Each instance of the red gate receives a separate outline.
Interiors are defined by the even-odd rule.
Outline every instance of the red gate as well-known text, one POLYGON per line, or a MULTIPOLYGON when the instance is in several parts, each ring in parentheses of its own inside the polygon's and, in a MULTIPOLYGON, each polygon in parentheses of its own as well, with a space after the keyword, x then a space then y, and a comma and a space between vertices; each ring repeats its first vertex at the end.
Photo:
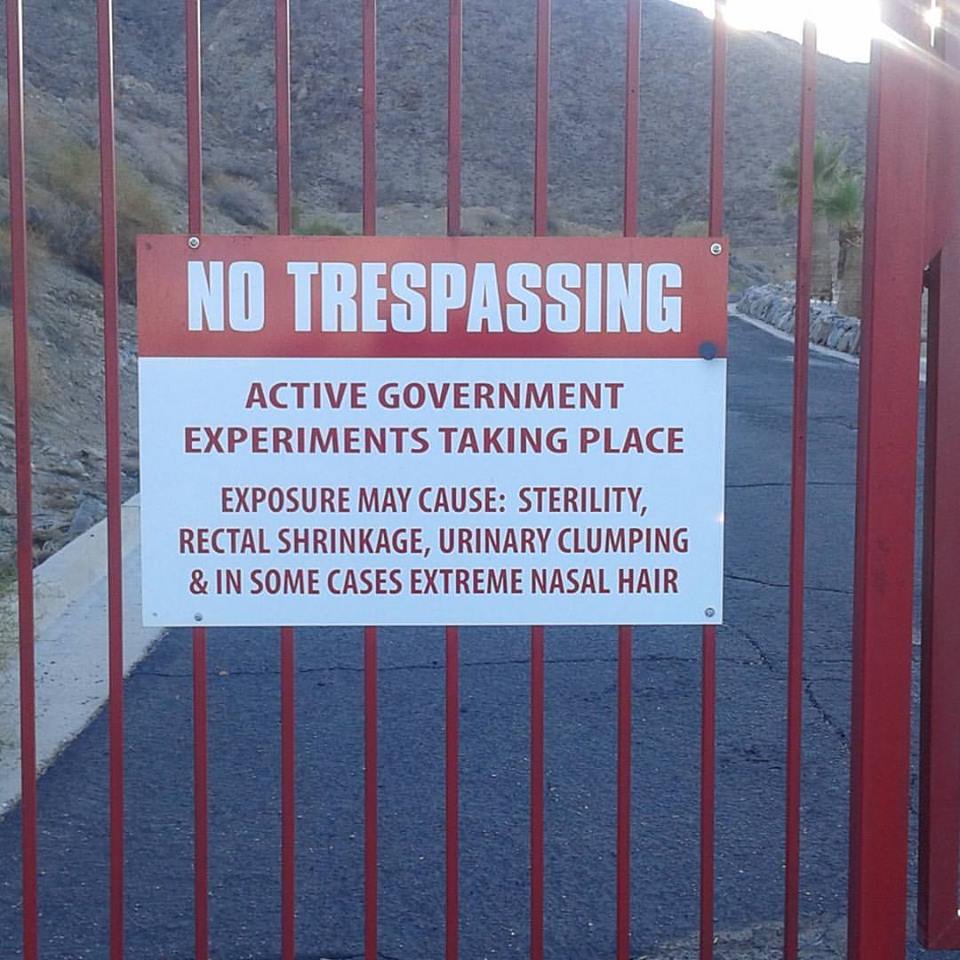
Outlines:
MULTIPOLYGON (((960 647, 949 604, 960 588, 960 519, 953 482, 960 467, 960 382, 952 372, 960 363, 960 83, 960 0, 933 4, 943 18, 932 45, 927 6, 912 0, 884 0, 886 34, 875 41, 871 70, 867 190, 865 313, 861 374, 855 602, 848 956, 857 960, 900 960, 906 953, 914 533, 921 294, 925 276, 930 295, 924 560, 920 934, 925 945, 960 948, 960 647)), ((32 526, 21 0, 7 0, 7 66, 15 370, 22 771, 23 955, 28 960, 39 956, 32 526)), ((124 956, 124 855, 123 678, 120 504, 117 229, 111 0, 97 0, 102 200, 109 566, 110 842, 111 958, 124 956)), ((804 29, 801 129, 791 533, 784 921, 784 957, 798 955, 808 339, 812 231, 816 32, 809 22, 804 29)), ((711 958, 714 944, 716 629, 703 632, 700 798, 700 957, 711 958)), ((530 637, 530 953, 535 960, 544 956, 544 627, 534 627, 530 637)), ((283 960, 295 957, 295 636, 291 628, 281 628, 281 927, 283 960)), ((193 632, 195 957, 209 956, 206 633, 193 632)), ((632 629, 619 629, 616 955, 630 957, 630 850, 632 629)), ((456 626, 446 629, 446 957, 459 957, 459 640, 456 626)), ((364 631, 365 751, 365 956, 377 957, 377 629, 364 631)), ((203 230, 200 0, 186 0, 189 232, 199 236, 203 230)), ((289 2, 276 0, 277 222, 280 234, 292 232, 289 2)), ((534 227, 535 235, 547 235, 551 0, 537 0, 534 227)), ((449 0, 447 228, 452 236, 460 233, 463 0, 449 0)), ((640 0, 627 0, 623 233, 637 234, 640 0)), ((363 0, 363 233, 376 234, 377 0, 363 0)), ((713 237, 723 233, 726 42, 722 0, 717 0, 714 33, 709 225, 713 237)))

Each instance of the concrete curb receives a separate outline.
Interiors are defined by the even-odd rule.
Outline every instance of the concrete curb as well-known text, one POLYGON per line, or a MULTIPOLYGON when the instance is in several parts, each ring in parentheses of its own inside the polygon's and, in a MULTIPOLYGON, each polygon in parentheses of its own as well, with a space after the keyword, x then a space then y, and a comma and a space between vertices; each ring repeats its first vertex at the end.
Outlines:
MULTIPOLYGON (((794 340, 793 333, 787 333, 768 323, 743 313, 733 305, 728 305, 728 315, 744 322, 776 338, 792 344, 794 340)), ((854 366, 859 366, 859 356, 843 352, 811 342, 810 347, 811 352, 832 358, 854 366)))
MULTIPOLYGON (((45 561, 35 569, 38 772, 46 768, 60 752, 87 725, 107 699, 107 622, 106 521, 102 521, 45 561)), ((0 639, 0 677, 0 816, 16 803, 20 794, 19 700, 19 667, 15 643, 16 589, 0 598, 0 616, 15 627, 0 639)), ((139 497, 134 497, 122 507, 124 595, 124 670, 128 674, 164 630, 140 625, 139 497)))
MULTIPOLYGON (((736 307, 740 313, 766 323, 792 336, 795 326, 795 285, 791 284, 768 284, 748 288, 737 302, 736 307)), ((809 338, 812 343, 847 354, 859 356, 861 341, 861 320, 840 314, 834 304, 811 300, 809 307, 809 338)))
MULTIPOLYGON (((795 337, 763 321, 742 313, 734 305, 728 304, 728 316, 746 323, 776 338, 792 344, 795 337)), ((812 353, 838 360, 844 363, 859 367, 860 361, 859 355, 853 355, 811 342, 810 349, 812 353)), ((927 344, 923 343, 919 373, 919 382, 926 383, 927 376, 927 344)))

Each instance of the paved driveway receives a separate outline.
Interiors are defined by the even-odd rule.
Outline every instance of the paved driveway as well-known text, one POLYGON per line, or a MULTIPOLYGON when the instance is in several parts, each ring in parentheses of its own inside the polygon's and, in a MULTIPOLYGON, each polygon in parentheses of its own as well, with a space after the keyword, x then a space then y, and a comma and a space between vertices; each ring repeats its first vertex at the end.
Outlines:
MULTIPOLYGON (((727 621, 719 643, 718 925, 734 931, 779 920, 782 903, 787 544, 791 376, 790 345, 734 320, 731 346, 728 493, 727 621)), ((810 932, 835 925, 845 908, 852 541, 857 367, 817 355, 812 362, 808 632, 806 671, 802 908, 810 932)), ((225 960, 279 956, 279 692, 277 636, 264 630, 210 632, 211 892, 213 956, 225 960)), ((612 956, 614 922, 615 758, 615 630, 598 628, 549 630, 547 681, 547 947, 550 957, 581 960, 612 956)), ((464 958, 525 957, 527 949, 528 642, 524 630, 476 628, 462 631, 462 937, 464 958)), ((343 958, 362 954, 362 680, 360 631, 315 629, 297 633, 299 946, 304 958, 343 958)), ((381 951, 385 957, 419 960, 443 956, 443 649, 440 629, 383 630, 380 663, 381 951)), ((697 923, 699 630, 638 629, 634 689, 634 951, 655 956, 694 932, 697 923)), ((185 960, 192 955, 190 634, 175 630, 159 643, 127 682, 128 956, 132 960, 185 960)), ((53 960, 107 956, 106 721, 101 714, 40 782, 40 847, 43 957, 53 960)), ((18 955, 19 827, 16 811, 0 824, 0 958, 18 955)))

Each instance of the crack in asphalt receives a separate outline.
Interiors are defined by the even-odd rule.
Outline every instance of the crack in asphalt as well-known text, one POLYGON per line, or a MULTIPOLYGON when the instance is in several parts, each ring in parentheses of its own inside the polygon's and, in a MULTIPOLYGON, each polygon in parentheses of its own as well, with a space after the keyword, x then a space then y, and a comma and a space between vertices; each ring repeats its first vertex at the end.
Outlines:
MULTIPOLYGON (((821 703, 813 691, 812 686, 814 682, 819 682, 819 678, 813 678, 803 675, 803 685, 806 699, 824 724, 835 734, 845 750, 849 752, 849 742, 846 730, 821 703)), ((766 654, 761 645, 749 632, 740 626, 732 623, 727 624, 734 630, 755 649, 760 660, 773 676, 785 681, 786 677, 785 673, 777 668, 766 654)), ((842 663, 849 663, 849 661, 840 660, 829 662, 842 663)), ((847 678, 832 678, 844 681, 847 678)))
POLYGON ((744 628, 732 622, 728 622, 727 626, 731 628, 752 646, 756 652, 760 664, 766 667, 772 674, 776 675, 777 671, 772 662, 759 642, 744 628))
MULTIPOLYGON (((729 573, 725 573, 724 579, 732 580, 736 582, 743 582, 761 586, 782 589, 789 589, 790 584, 765 580, 760 578, 750 577, 743 575, 729 573)), ((852 596, 853 592, 851 589, 804 585, 804 592, 815 593, 824 593, 841 595, 846 596, 852 596)))
POLYGON ((813 681, 804 677, 804 688, 807 700, 829 729, 835 734, 845 751, 849 752, 849 739, 846 731, 823 705, 813 690, 813 681))
POLYGON ((840 427, 853 433, 858 433, 858 427, 856 422, 851 422, 835 416, 825 415, 815 416, 811 415, 808 419, 808 423, 816 423, 833 426, 840 427))

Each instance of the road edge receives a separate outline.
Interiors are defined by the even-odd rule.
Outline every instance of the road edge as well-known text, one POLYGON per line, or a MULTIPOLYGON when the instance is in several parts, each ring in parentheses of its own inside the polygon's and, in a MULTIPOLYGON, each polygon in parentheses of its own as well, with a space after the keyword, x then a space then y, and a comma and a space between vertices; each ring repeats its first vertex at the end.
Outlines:
MULTIPOLYGON (((34 571, 36 614, 36 720, 38 773, 46 769, 62 751, 87 726, 107 700, 107 632, 106 521, 102 521, 43 562, 34 571)), ((141 626, 139 496, 134 496, 122 506, 124 667, 127 675, 144 656, 165 629, 141 626)), ((20 800, 19 702, 19 663, 15 651, 0 664, 0 818, 20 800)), ((0 601, 14 618, 16 614, 15 585, 0 601)))

